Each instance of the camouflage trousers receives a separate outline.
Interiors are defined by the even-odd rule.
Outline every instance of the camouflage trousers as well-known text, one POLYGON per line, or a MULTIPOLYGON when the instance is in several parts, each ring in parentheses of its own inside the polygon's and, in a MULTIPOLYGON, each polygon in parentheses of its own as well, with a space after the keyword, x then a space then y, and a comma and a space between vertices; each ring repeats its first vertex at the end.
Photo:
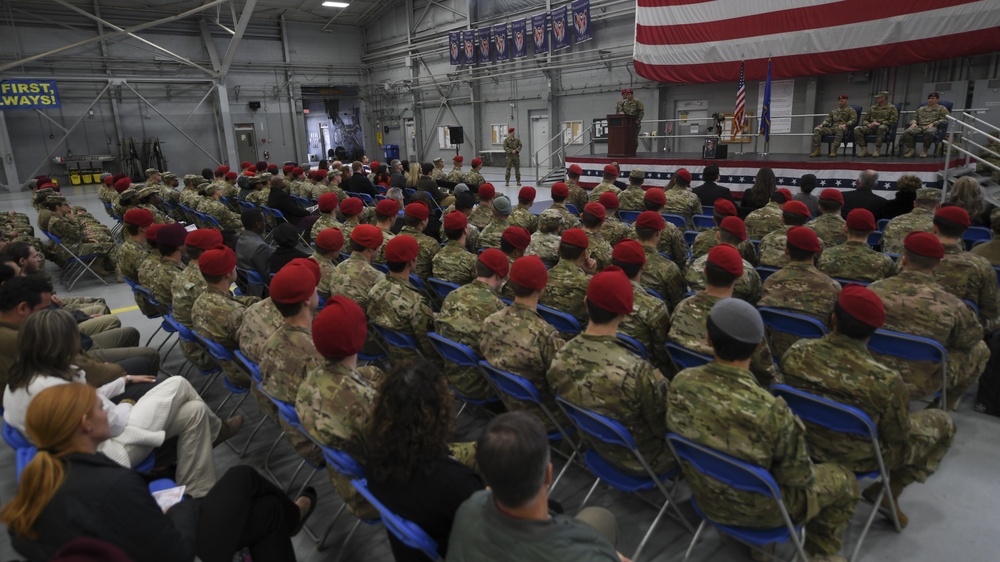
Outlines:
POLYGON ((854 137, 856 145, 861 148, 866 148, 867 144, 865 139, 865 135, 874 133, 876 136, 875 150, 880 150, 883 144, 885 136, 889 129, 888 125, 883 124, 874 129, 866 126, 859 126, 854 129, 854 137))
POLYGON ((218 366, 214 360, 202 346, 197 343, 181 341, 180 346, 185 358, 193 364, 195 368, 201 371, 206 371, 218 366))
POLYGON ((833 147, 834 152, 840 146, 844 136, 847 131, 839 126, 834 126, 832 127, 822 127, 818 129, 815 129, 812 138, 812 147, 814 151, 819 150, 822 136, 834 136, 833 147))
POLYGON ((445 375, 449 383, 461 396, 476 400, 484 400, 495 396, 496 394, 488 383, 485 376, 476 368, 460 367, 451 362, 447 362, 444 367, 445 375))
POLYGON ((929 127, 907 128, 902 135, 901 143, 907 150, 915 148, 917 134, 923 134, 923 145, 925 152, 930 147, 938 130, 936 126, 927 126, 929 127))
MULTIPOLYGON (((857 479, 850 470, 835 464, 816 464, 815 469, 815 479, 807 492, 808 501, 805 550, 812 555, 836 555, 843 547, 844 533, 854 514, 859 497, 857 479)), ((801 521, 802 517, 796 517, 796 513, 790 513, 794 521, 801 521)))
POLYGON ((511 168, 513 167, 515 171, 515 175, 517 184, 520 185, 521 180, 520 167, 520 155, 507 155, 506 159, 505 178, 505 183, 509 184, 511 168))
POLYGON ((935 409, 909 413, 911 432, 900 467, 890 467, 890 480, 894 488, 898 485, 900 489, 914 482, 923 482, 938 469, 940 462, 950 447, 954 437, 956 429, 954 422, 946 411, 935 409))
MULTIPOLYGON (((983 174, 987 173, 991 175, 991 181, 996 182, 1000 182, 1000 170, 996 170, 985 165, 980 161, 976 166, 976 172, 983 174)), ((1000 166, 1000 158, 985 158, 985 160, 996 166, 1000 166)))

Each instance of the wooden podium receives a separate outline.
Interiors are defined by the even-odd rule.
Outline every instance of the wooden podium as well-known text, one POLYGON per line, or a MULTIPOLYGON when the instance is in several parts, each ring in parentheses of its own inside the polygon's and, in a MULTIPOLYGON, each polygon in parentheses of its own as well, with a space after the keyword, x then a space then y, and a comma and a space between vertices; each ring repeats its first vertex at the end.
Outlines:
POLYGON ((626 114, 613 114, 607 115, 608 127, 608 156, 613 157, 635 157, 637 148, 637 137, 638 127, 634 117, 626 114))

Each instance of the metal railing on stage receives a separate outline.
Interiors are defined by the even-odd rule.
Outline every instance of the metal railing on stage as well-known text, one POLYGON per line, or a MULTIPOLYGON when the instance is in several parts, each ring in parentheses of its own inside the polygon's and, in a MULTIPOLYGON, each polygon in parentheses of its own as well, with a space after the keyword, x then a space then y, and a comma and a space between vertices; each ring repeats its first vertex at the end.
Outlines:
MULTIPOLYGON (((994 142, 1000 143, 1000 138, 977 127, 967 121, 993 128, 994 125, 979 118, 967 111, 958 110, 946 116, 951 126, 943 142, 946 148, 943 176, 942 203, 946 200, 951 183, 951 160, 953 151, 964 157, 963 165, 967 166, 971 162, 981 165, 1000 173, 1000 167, 987 159, 991 157, 1000 161, 1000 153, 973 140, 978 134, 994 142), (979 148, 983 151, 974 153, 962 145, 972 145, 979 148), (983 157, 982 152, 987 154, 983 157)), ((986 193, 987 197, 995 204, 1000 204, 1000 187, 996 187, 993 193, 986 193)))

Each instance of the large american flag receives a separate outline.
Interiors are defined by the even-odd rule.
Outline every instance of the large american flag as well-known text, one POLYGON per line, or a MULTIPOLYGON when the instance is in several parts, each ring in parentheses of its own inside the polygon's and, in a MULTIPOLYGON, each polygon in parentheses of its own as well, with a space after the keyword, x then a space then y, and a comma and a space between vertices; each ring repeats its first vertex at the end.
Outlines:
POLYGON ((736 62, 746 60, 746 76, 753 80, 765 78, 768 57, 774 58, 774 79, 841 73, 960 57, 1000 50, 1000 4, 995 0, 900 0, 876 2, 865 0, 636 0, 636 34, 633 64, 640 75, 653 81, 683 83, 736 82, 736 62))
POLYGON ((746 98, 746 88, 744 76, 744 63, 741 61, 739 80, 734 113, 731 128, 731 140, 735 140, 741 135, 745 120, 746 98))

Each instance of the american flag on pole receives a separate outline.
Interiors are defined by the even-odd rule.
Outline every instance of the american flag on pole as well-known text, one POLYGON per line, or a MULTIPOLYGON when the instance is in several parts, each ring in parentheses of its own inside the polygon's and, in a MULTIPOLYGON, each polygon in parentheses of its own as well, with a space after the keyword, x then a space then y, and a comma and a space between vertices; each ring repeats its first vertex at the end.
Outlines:
POLYGON ((848 72, 968 56, 1000 50, 1000 10, 997 0, 922 0, 874 2, 863 0, 636 0, 636 35, 633 58, 637 74, 654 81, 676 83, 736 82, 735 62, 745 60, 746 76, 753 80, 764 79, 769 55, 774 60, 774 79, 848 72))
POLYGON ((735 140, 741 136, 745 120, 746 98, 746 88, 744 76, 744 63, 741 61, 739 80, 734 113, 731 129, 731 140, 735 140))

